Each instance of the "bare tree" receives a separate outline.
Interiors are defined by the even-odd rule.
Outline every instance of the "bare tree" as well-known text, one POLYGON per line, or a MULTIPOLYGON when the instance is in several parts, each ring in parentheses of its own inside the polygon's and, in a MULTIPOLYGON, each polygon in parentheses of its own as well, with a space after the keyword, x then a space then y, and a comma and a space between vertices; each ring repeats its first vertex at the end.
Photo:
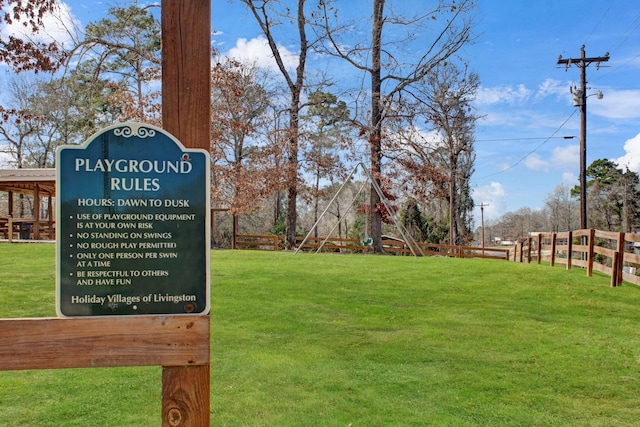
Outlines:
POLYGON ((578 214, 576 214, 578 208, 577 201, 570 196, 571 188, 565 184, 560 184, 554 189, 553 193, 548 194, 545 200, 545 206, 547 211, 548 219, 550 227, 549 231, 556 232, 572 231, 578 227, 578 214))
POLYGON ((213 67, 211 75, 212 102, 211 115, 211 143, 213 187, 213 199, 221 206, 228 206, 234 214, 245 213, 256 210, 275 185, 270 178, 272 170, 259 158, 266 153, 265 146, 267 142, 258 136, 266 133, 267 113, 271 107, 270 102, 271 98, 266 88, 265 76, 256 67, 242 64, 232 60, 224 60, 213 67))
MULTIPOLYGON (((470 182, 475 156, 473 145, 475 125, 478 117, 473 111, 472 104, 479 86, 479 79, 476 73, 468 72, 466 67, 458 67, 451 61, 434 68, 423 87, 414 94, 418 106, 425 106, 419 109, 432 124, 434 130, 439 137, 433 151, 437 168, 448 176, 449 231, 449 243, 455 245, 462 244, 471 234, 470 214, 474 205, 470 195, 470 182)), ((440 180, 440 175, 435 178, 440 180)))
POLYGON ((307 19, 304 8, 307 0, 298 0, 296 9, 292 14, 289 8, 275 0, 241 0, 250 10, 266 38, 278 68, 285 80, 289 91, 289 120, 286 147, 287 162, 286 166, 287 180, 286 245, 288 249, 294 248, 296 244, 297 202, 298 193, 300 114, 302 107, 301 96, 305 83, 305 73, 307 62, 307 56, 310 48, 306 28, 307 19), (293 20, 297 28, 298 62, 295 71, 291 71, 287 66, 279 50, 274 29, 278 24, 278 17, 293 20))
MULTIPOLYGON (((403 16, 395 12, 385 13, 386 0, 372 0, 371 39, 352 43, 352 37, 357 24, 353 22, 340 22, 338 9, 334 7, 337 2, 321 1, 317 27, 324 43, 320 48, 322 52, 342 59, 370 78, 369 117, 363 128, 368 137, 370 148, 371 173, 377 185, 383 184, 384 130, 384 121, 392 117, 393 104, 402 100, 408 89, 424 80, 437 65, 447 60, 471 39, 471 22, 469 15, 474 6, 474 0, 450 1, 435 1, 432 9, 420 5, 418 12, 411 16, 403 16), (418 49, 416 45, 418 41, 425 47, 418 49)), ((382 252, 382 207, 379 195, 373 184, 370 193, 371 235, 375 252, 382 252)))

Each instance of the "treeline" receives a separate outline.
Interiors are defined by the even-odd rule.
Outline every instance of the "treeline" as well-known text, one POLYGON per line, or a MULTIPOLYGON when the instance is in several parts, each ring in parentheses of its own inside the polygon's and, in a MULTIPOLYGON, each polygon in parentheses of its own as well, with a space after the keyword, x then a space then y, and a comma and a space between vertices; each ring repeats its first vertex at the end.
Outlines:
MULTIPOLYGON (((370 184, 358 197, 363 198, 350 213, 338 210, 330 212, 344 235, 358 231, 371 237, 375 251, 382 251, 382 238, 393 215, 401 215, 420 242, 463 244, 473 240, 472 200, 469 182, 474 169, 475 153, 473 145, 477 116, 472 106, 480 79, 460 56, 461 48, 471 41, 476 1, 432 1, 419 5, 381 0, 370 0, 369 21, 346 16, 337 1, 309 2, 239 0, 261 29, 276 66, 268 68, 239 61, 212 50, 211 137, 212 206, 256 220, 253 231, 283 230, 290 248, 298 235, 303 234, 356 162, 365 162, 382 195, 370 184), (281 46, 287 46, 290 54, 285 57, 281 46)), ((136 3, 110 8, 107 15, 82 29, 69 27, 69 41, 65 43, 24 41, 9 34, 0 34, 0 59, 16 70, 0 108, 0 148, 11 168, 54 167, 55 148, 62 144, 79 144, 100 128, 123 121, 141 121, 161 126, 161 29, 157 7, 136 3)), ((20 21, 35 35, 43 26, 42 16, 62 13, 55 0, 33 0, 25 3, 0 0, 0 12, 5 22, 20 21)))
MULTIPOLYGON (((609 159, 598 159, 589 165, 586 171, 587 185, 587 226, 592 229, 630 233, 640 231, 640 182, 638 174, 620 166, 609 159)), ((580 229, 579 187, 571 187, 567 185, 558 185, 553 192, 546 196, 544 208, 537 210, 522 208, 514 212, 509 212, 494 220, 485 221, 485 243, 494 243, 504 241, 515 242, 528 237, 529 233, 550 232, 556 233, 580 229)), ((481 241, 481 229, 476 229, 477 240, 481 241)))

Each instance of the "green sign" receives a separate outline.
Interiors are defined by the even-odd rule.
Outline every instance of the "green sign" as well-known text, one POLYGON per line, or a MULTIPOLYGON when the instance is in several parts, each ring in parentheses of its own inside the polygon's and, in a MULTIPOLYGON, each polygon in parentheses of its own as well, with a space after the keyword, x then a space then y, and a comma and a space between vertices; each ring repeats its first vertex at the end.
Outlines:
POLYGON ((57 310, 59 315, 67 317, 86 316, 184 314, 204 314, 209 311, 210 197, 209 153, 204 150, 185 149, 180 142, 160 128, 141 123, 124 123, 104 129, 91 137, 81 146, 61 146, 57 152, 57 310))

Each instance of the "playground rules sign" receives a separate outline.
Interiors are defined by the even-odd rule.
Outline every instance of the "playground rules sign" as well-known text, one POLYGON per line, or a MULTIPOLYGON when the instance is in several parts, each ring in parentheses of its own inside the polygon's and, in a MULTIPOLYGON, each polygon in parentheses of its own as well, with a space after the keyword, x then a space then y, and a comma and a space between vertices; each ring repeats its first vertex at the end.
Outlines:
POLYGON ((81 146, 61 146, 57 152, 57 305, 58 315, 68 317, 128 315, 205 314, 209 312, 209 275, 210 167, 209 154, 205 150, 187 149, 172 136, 160 128, 140 123, 124 123, 104 129, 91 137, 81 146))

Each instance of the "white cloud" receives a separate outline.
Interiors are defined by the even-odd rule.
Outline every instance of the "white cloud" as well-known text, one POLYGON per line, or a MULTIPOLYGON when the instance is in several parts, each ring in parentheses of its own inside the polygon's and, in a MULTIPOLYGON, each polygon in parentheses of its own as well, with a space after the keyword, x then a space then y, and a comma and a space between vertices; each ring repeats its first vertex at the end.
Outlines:
POLYGON ((535 95, 535 100, 539 100, 549 96, 564 96, 568 99, 570 98, 569 91, 569 83, 549 78, 542 82, 539 86, 537 91, 535 95))
MULTIPOLYGON (((259 67, 271 70, 278 71, 277 65, 267 41, 266 37, 261 36, 248 40, 245 38, 240 38, 236 41, 236 45, 227 52, 226 56, 230 57, 245 63, 254 64, 259 67)), ((278 49, 283 60, 285 67, 290 70, 295 69, 298 62, 298 56, 283 46, 279 46, 278 49)))
POLYGON ((480 87, 477 94, 476 101, 478 105, 506 104, 513 105, 528 102, 533 98, 533 101, 539 101, 547 97, 566 98, 569 103, 571 99, 569 91, 569 82, 548 78, 538 85, 538 87, 535 93, 523 84, 513 85, 506 85, 494 87, 480 87))
POLYGON ((533 153, 526 158, 524 162, 527 168, 537 171, 548 172, 549 170, 549 163, 541 158, 537 153, 533 153))
POLYGON ((473 189, 472 196, 476 204, 474 211, 474 217, 479 219, 481 214, 480 209, 480 204, 485 205, 484 210, 484 216, 485 220, 498 218, 505 212, 505 202, 507 197, 507 193, 501 183, 497 182, 492 182, 488 185, 478 187, 473 189))
POLYGON ((486 87, 480 87, 477 93, 476 102, 479 105, 486 105, 502 103, 513 104, 517 104, 527 100, 531 96, 531 91, 522 84, 515 86, 502 86, 490 88, 486 87))
POLYGON ((568 170, 574 169, 579 167, 579 144, 574 144, 566 146, 560 147, 555 147, 552 151, 551 158, 551 162, 555 168, 563 170, 568 170))
POLYGON ((54 11, 43 16, 43 27, 39 32, 34 34, 30 31, 30 27, 25 27, 22 22, 15 22, 10 25, 3 24, 0 29, 3 33, 12 35, 23 40, 28 40, 36 42, 50 43, 54 41, 64 46, 72 43, 74 38, 77 34, 80 23, 73 15, 69 6, 63 2, 59 2, 55 7, 54 11))
POLYGON ((578 184, 579 178, 577 175, 571 172, 563 172, 562 177, 562 183, 564 184, 573 186, 578 184))
POLYGON ((524 161, 526 167, 532 170, 542 172, 549 172, 552 168, 565 171, 577 168, 579 164, 579 145, 573 144, 567 146, 555 147, 551 153, 549 159, 545 159, 537 153, 530 154, 524 161))
POLYGON ((625 154, 617 159, 613 160, 622 168, 625 169, 628 167, 632 172, 640 173, 640 132, 639 134, 625 142, 624 147, 625 154))
POLYGON ((589 97, 587 106, 588 108, 588 113, 611 119, 633 119, 640 118, 640 90, 632 89, 634 90, 603 90, 604 99, 599 100, 594 97, 589 97))
MULTIPOLYGON (((551 153, 548 158, 542 157, 539 153, 535 152, 529 154, 522 160, 524 164, 528 169, 540 172, 548 173, 551 169, 564 170, 571 170, 577 167, 579 159, 579 145, 573 144, 572 145, 556 147, 552 149, 551 153)), ((504 170, 512 169, 510 167, 505 167, 504 170)))

